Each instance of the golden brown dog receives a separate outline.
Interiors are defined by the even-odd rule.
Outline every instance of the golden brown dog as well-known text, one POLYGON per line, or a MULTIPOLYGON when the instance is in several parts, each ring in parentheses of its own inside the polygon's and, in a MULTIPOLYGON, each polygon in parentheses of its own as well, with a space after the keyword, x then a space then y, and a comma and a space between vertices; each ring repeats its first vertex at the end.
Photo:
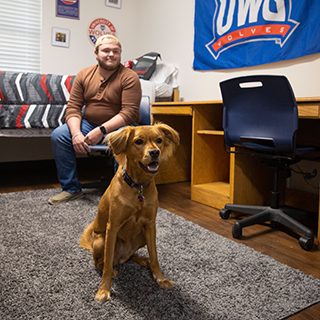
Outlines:
POLYGON ((108 135, 109 144, 113 151, 119 164, 119 168, 106 191, 100 201, 96 218, 85 230, 80 241, 82 247, 92 251, 95 266, 103 271, 101 285, 96 295, 96 300, 103 302, 109 299, 112 279, 116 273, 113 266, 131 259, 141 265, 150 266, 154 277, 160 287, 173 287, 172 283, 162 273, 159 266, 156 247, 156 216, 158 208, 158 195, 154 179, 159 167, 160 163, 169 160, 180 140, 177 132, 166 124, 156 124, 151 126, 128 127, 108 135), (149 259, 140 257, 134 254, 137 250, 147 244, 149 259))

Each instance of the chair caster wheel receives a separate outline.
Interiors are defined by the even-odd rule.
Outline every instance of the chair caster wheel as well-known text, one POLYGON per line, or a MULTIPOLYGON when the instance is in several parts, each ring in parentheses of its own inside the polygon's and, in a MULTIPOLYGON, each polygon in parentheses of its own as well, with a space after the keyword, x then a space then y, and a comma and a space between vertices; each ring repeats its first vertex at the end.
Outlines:
POLYGON ((237 227, 237 223, 233 226, 232 230, 232 234, 233 238, 240 239, 242 236, 242 228, 238 226, 237 227))
POLYGON ((231 211, 227 209, 221 209, 219 212, 221 218, 225 220, 227 220, 229 218, 231 211))
POLYGON ((313 238, 310 238, 306 236, 302 236, 301 238, 300 236, 299 243, 302 249, 307 250, 305 251, 310 251, 313 247, 313 238))

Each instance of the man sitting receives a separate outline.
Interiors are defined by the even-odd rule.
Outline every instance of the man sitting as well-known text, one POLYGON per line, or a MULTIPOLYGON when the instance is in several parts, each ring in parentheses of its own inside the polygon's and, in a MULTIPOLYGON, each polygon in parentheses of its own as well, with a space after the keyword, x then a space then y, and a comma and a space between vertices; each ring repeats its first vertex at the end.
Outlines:
POLYGON ((76 160, 76 152, 85 154, 90 151, 89 145, 96 145, 103 139, 104 135, 123 127, 140 121, 139 107, 142 93, 139 78, 135 72, 125 67, 120 63, 122 50, 120 42, 116 37, 109 35, 104 35, 97 40, 94 53, 98 62, 95 66, 88 67, 80 71, 75 78, 66 110, 66 123, 53 131, 51 138, 58 176, 63 191, 48 200, 49 204, 55 205, 82 197, 82 189, 78 179, 76 160), (83 115, 82 110, 84 105, 86 106, 83 115))

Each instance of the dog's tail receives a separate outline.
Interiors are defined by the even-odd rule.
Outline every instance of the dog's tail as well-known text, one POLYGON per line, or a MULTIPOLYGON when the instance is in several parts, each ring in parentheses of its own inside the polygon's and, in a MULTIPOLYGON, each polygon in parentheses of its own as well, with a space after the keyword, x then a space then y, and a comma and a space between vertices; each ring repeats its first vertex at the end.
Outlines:
POLYGON ((92 222, 85 230, 81 237, 80 241, 80 245, 84 248, 90 250, 91 252, 93 251, 92 246, 92 241, 91 234, 93 230, 93 223, 95 222, 92 222))

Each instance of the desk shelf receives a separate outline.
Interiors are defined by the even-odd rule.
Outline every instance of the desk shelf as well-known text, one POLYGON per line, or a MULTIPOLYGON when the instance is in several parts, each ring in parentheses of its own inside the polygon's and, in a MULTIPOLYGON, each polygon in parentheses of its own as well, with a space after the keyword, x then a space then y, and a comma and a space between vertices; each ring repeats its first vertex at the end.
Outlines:
POLYGON ((218 182, 214 182, 203 184, 192 185, 192 199, 210 206, 217 208, 223 208, 226 203, 230 203, 230 183, 221 181, 216 181, 218 182))
POLYGON ((199 130, 198 129, 197 134, 212 135, 222 135, 222 136, 224 135, 224 131, 222 130, 199 130))

